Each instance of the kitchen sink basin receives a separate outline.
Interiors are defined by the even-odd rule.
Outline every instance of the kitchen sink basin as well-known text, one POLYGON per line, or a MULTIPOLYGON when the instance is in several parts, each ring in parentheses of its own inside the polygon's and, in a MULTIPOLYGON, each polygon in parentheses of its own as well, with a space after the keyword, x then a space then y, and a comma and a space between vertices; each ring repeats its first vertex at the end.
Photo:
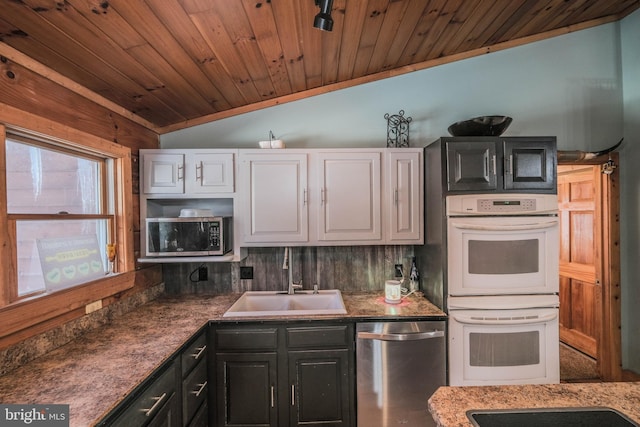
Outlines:
POLYGON ((320 290, 315 293, 311 291, 299 291, 291 295, 283 292, 269 291, 247 291, 224 313, 223 317, 268 316, 290 316, 336 314, 346 314, 346 309, 339 290, 320 290))
POLYGON ((604 407, 570 407, 568 408, 547 408, 496 410, 473 410, 467 411, 467 416, 475 427, 501 427, 505 426, 532 427, 560 426, 567 427, 575 426, 586 427, 638 427, 639 425, 621 413, 613 409, 604 407))

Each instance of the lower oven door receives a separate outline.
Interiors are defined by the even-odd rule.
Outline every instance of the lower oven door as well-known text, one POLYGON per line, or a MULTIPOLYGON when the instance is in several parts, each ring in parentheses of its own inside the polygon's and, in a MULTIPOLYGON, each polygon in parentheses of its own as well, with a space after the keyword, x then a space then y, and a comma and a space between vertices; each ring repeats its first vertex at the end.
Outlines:
POLYGON ((449 381, 452 386, 473 385, 538 384, 559 383, 559 342, 558 307, 509 310, 449 310, 449 381))

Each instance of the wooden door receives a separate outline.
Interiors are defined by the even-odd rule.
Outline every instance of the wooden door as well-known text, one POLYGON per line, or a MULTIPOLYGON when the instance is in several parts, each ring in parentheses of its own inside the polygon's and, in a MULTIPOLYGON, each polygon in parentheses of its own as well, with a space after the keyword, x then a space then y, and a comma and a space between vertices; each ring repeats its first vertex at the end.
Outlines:
POLYGON ((558 189, 560 228, 560 337, 561 341, 593 357, 598 359, 598 333, 600 329, 602 300, 602 289, 600 280, 602 276, 601 259, 602 238, 600 205, 601 195, 601 174, 597 166, 579 165, 577 166, 560 166, 558 174, 558 189))

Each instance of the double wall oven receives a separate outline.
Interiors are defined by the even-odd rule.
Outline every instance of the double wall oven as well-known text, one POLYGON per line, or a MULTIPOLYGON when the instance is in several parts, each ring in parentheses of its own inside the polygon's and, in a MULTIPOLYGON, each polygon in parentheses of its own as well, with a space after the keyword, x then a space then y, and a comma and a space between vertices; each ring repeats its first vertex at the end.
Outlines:
POLYGON ((446 197, 446 298, 449 316, 449 384, 454 385, 481 385, 555 383, 559 382, 559 335, 558 331, 559 299, 558 259, 559 255, 559 225, 557 213, 557 196, 553 194, 520 194, 495 193, 481 194, 450 195, 446 197))

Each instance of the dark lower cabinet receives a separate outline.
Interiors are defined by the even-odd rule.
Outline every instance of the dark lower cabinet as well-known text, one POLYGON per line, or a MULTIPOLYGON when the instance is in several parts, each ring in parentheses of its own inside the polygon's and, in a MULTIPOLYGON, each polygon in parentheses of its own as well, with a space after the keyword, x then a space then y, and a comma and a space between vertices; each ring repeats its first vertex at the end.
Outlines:
POLYGON ((288 357, 290 393, 291 394, 289 426, 296 426, 320 424, 324 426, 348 426, 350 417, 349 378, 349 353, 347 349, 341 350, 316 350, 294 351, 288 352, 288 357))
POLYGON ((218 326, 215 332, 216 402, 217 423, 218 427, 263 426, 306 426, 347 427, 352 425, 354 405, 353 368, 353 333, 351 324, 313 326, 308 323, 304 326, 281 325, 277 326, 218 326))
MULTIPOLYGON (((178 425, 177 421, 178 419, 178 405, 179 403, 176 394, 172 394, 167 400, 165 404, 161 406, 157 413, 152 417, 147 427, 174 427, 178 425)), ((136 424, 129 424, 125 424, 132 426, 136 424)))
POLYGON ((197 334, 183 347, 141 384, 102 420, 95 425, 100 426, 147 427, 208 427, 209 419, 207 399, 209 391, 208 382, 207 347, 207 328, 197 334))
POLYGON ((278 413, 276 405, 277 365, 277 354, 273 353, 218 353, 216 359, 217 426, 221 427, 242 426, 278 426, 278 413))
POLYGON ((97 424, 101 426, 127 427, 136 426, 177 426, 179 422, 180 402, 176 395, 176 363, 173 360, 142 384, 140 388, 125 399, 121 405, 113 411, 112 415, 107 417, 97 424))

